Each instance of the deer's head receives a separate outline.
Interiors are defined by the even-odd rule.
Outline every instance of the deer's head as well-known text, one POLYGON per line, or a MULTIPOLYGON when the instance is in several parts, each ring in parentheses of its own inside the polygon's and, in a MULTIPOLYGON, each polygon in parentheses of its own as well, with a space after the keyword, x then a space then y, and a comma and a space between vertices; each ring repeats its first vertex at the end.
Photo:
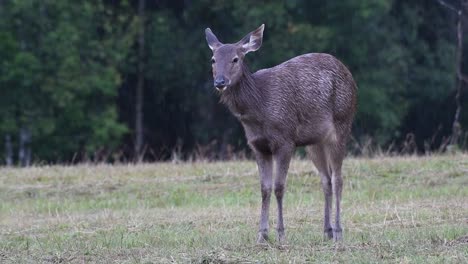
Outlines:
POLYGON ((264 28, 264 23, 260 27, 248 34, 238 42, 233 44, 224 44, 219 41, 209 27, 205 31, 206 38, 208 45, 213 52, 213 55, 211 60, 214 83, 214 85, 218 91, 223 91, 231 86, 236 85, 242 76, 243 70, 243 62, 245 55, 249 52, 256 51, 261 47, 264 28))

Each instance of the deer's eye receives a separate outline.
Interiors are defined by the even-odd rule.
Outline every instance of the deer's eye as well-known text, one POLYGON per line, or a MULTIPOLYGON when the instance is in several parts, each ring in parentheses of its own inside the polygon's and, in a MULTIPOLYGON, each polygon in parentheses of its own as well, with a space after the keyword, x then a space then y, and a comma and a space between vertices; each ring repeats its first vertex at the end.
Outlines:
POLYGON ((233 63, 237 63, 239 59, 236 57, 232 60, 233 63))
POLYGON ((211 61, 212 65, 213 64, 216 62, 214 58, 212 58, 211 61))

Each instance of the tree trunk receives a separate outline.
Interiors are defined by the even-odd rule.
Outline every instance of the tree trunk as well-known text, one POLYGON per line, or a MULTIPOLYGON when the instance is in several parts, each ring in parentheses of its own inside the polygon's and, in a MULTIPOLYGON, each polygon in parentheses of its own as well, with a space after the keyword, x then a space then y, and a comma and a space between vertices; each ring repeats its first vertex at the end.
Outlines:
POLYGON ((460 101, 462 85, 463 85, 462 70, 463 42, 463 29, 462 22, 463 14, 462 10, 458 10, 457 34, 457 44, 456 59, 457 79, 456 96, 455 94, 456 109, 452 126, 451 145, 457 145, 459 137, 461 133, 461 127, 459 121, 461 110, 461 103, 460 101))
POLYGON ((13 164, 13 149, 11 140, 11 136, 10 134, 6 134, 5 139, 5 161, 7 166, 12 166, 13 164))
POLYGON ((135 138, 134 153, 136 161, 141 161, 143 155, 142 150, 144 140, 143 135, 143 101, 144 79, 144 53, 145 31, 145 19, 144 15, 145 7, 145 0, 139 0, 138 10, 138 14, 140 19, 139 34, 138 41, 138 72, 136 92, 135 117, 135 138))
POLYGON ((18 160, 20 165, 24 167, 30 165, 31 157, 31 148, 30 150, 31 134, 29 130, 29 129, 22 127, 20 130, 19 140, 18 160))

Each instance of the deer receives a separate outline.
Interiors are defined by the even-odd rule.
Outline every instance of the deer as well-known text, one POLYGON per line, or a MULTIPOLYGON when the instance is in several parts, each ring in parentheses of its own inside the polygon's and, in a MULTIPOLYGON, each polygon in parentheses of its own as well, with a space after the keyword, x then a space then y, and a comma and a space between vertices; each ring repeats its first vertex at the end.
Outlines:
POLYGON ((346 153, 346 145, 350 135, 353 121, 357 106, 357 87, 352 75, 345 65, 332 55, 321 53, 310 53, 295 57, 271 68, 262 69, 252 73, 244 61, 245 55, 258 50, 262 44, 265 24, 254 30, 234 44, 222 44, 209 27, 205 29, 206 41, 213 54, 211 60, 214 86, 219 94, 220 100, 242 124, 248 144, 254 154, 260 178, 261 202, 260 220, 257 241, 258 245, 269 243, 269 216, 270 198, 273 191, 277 202, 277 241, 283 245, 286 239, 283 217, 283 200, 286 188, 286 181, 290 162, 296 147, 305 146, 319 174, 324 195, 324 238, 339 242, 343 240, 343 231, 340 217, 343 182, 342 173, 342 166, 346 153), (334 195, 335 217, 333 227, 330 217, 334 195))

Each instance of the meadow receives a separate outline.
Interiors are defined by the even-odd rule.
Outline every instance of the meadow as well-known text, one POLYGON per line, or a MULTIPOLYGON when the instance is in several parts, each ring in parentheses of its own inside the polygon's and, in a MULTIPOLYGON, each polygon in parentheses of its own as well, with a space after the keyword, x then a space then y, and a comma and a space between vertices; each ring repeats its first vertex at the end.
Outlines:
MULTIPOLYGON (((118 165, 36 166, 25 168, 0 168, 0 263, 305 263, 468 263, 468 154, 442 156, 357 158, 346 159, 344 166, 343 220, 344 242, 338 246, 322 237, 323 200, 320 181, 311 161, 296 158, 291 164, 285 200, 285 217, 287 244, 280 247, 276 242, 274 228, 270 232, 271 243, 266 246, 257 246, 255 242, 259 215, 260 197, 257 169, 254 161, 163 163, 118 165)), ((276 203, 273 197, 270 215, 270 226, 274 227, 276 219, 276 203)))

